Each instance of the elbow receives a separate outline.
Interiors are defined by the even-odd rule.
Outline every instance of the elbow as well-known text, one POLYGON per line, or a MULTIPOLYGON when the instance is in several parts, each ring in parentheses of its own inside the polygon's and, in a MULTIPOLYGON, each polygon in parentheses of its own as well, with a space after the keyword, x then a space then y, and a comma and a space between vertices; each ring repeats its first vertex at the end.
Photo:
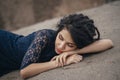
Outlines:
POLYGON ((24 79, 26 79, 28 77, 24 69, 23 69, 21 70, 20 71, 20 76, 24 79))
POLYGON ((107 45, 108 43, 109 48, 112 48, 114 45, 112 41, 113 40, 107 39, 106 40, 107 45))
POLYGON ((114 47, 114 45, 112 41, 112 40, 109 39, 109 41, 110 47, 114 47))

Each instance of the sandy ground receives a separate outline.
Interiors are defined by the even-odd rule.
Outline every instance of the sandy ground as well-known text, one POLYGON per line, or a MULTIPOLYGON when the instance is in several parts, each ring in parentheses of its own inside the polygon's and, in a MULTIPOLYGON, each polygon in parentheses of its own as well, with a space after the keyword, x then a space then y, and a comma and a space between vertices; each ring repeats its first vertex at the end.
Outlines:
MULTIPOLYGON (((85 58, 83 61, 77 64, 72 64, 72 65, 61 68, 59 68, 45 72, 33 77, 28 79, 29 80, 66 80, 120 80, 120 40, 119 36, 120 32, 120 1, 115 1, 117 2, 114 2, 104 5, 100 7, 95 8, 86 10, 78 13, 83 13, 89 15, 93 20, 94 18, 95 22, 96 25, 99 29, 101 33, 101 37, 104 38, 108 38, 112 40, 114 44, 114 48, 111 49, 97 54, 95 54, 85 58)), ((54 27, 59 19, 60 18, 56 18, 56 19, 49 20, 33 25, 29 27, 18 30, 13 32, 20 34, 22 34, 26 35, 32 32, 40 29, 47 28, 55 29, 55 27, 54 27)), ((19 75, 19 71, 14 71, 16 72, 12 72, 0 78, 0 80, 22 80, 19 75)))

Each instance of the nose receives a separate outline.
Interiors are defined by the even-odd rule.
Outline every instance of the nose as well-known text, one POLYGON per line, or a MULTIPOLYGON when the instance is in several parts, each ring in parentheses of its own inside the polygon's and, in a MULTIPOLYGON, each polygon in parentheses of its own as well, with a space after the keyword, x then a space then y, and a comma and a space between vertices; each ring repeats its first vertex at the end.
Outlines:
POLYGON ((64 41, 59 44, 59 48, 60 50, 64 50, 65 48, 65 42, 64 41))

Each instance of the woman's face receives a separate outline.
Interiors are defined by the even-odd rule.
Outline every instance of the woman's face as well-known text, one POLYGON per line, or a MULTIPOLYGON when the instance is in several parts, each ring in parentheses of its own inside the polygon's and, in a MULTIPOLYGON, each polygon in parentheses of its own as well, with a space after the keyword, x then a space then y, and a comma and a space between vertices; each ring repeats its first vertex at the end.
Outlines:
POLYGON ((69 32, 65 27, 64 29, 60 31, 57 35, 55 43, 55 50, 57 54, 60 54, 64 52, 75 50, 77 47, 73 41, 71 36, 69 32))

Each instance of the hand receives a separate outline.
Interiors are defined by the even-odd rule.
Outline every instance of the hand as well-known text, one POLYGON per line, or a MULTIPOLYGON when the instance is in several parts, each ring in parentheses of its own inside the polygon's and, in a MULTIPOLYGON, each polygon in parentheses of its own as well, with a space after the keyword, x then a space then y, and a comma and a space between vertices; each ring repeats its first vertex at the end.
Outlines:
POLYGON ((60 66, 64 66, 66 63, 67 57, 68 57, 74 53, 71 52, 65 52, 61 54, 52 58, 51 61, 52 61, 56 60, 58 63, 59 68, 60 66))
POLYGON ((83 61, 83 57, 82 56, 77 54, 74 54, 70 56, 67 58, 66 66, 67 65, 80 62, 82 59, 83 61))
MULTIPOLYGON (((53 61, 55 61, 57 66, 57 67, 61 67, 64 66, 65 63, 63 61, 63 56, 59 55, 54 57, 50 60, 53 61)), ((65 58, 65 60, 66 60, 66 59, 65 58)))

